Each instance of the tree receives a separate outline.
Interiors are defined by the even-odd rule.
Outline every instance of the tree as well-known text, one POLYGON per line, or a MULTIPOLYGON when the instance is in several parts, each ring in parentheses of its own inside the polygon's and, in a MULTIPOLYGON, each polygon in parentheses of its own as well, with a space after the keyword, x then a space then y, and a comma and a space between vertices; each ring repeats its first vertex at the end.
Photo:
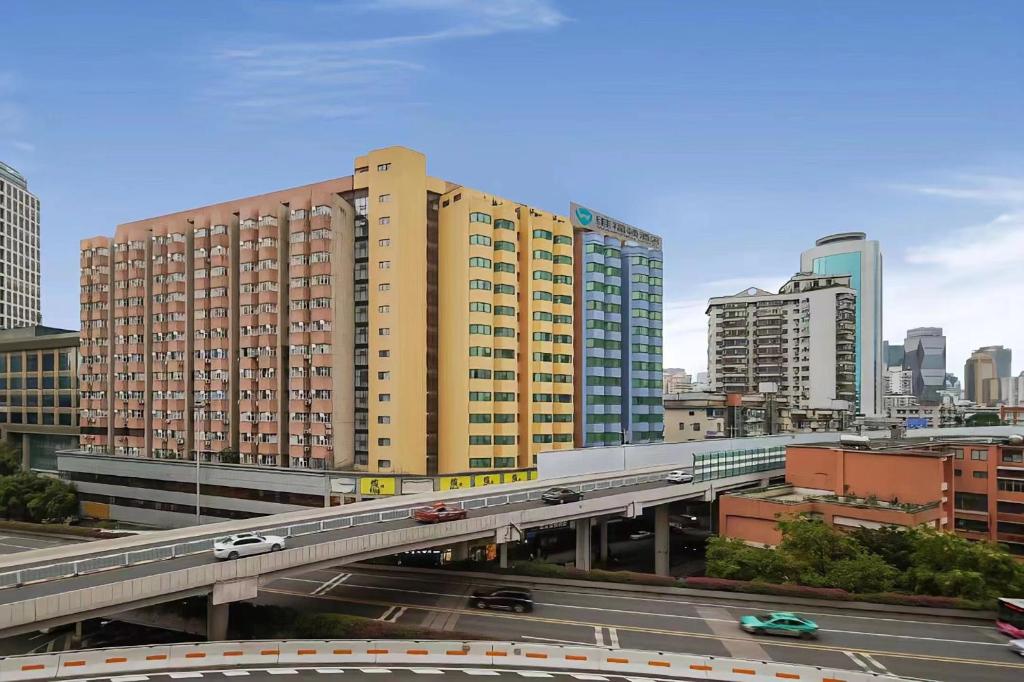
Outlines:
POLYGON ((52 479, 47 480, 40 477, 36 479, 43 485, 36 484, 36 489, 27 501, 26 506, 32 520, 36 522, 61 521, 77 515, 78 502, 76 492, 73 486, 60 480, 52 479))
POLYGON ((888 564, 901 572, 908 570, 911 566, 915 540, 916 536, 913 530, 892 526, 885 526, 877 529, 862 527, 850 531, 850 537, 868 552, 879 556, 888 564))
POLYGON ((966 419, 965 425, 969 427, 984 426, 998 426, 1002 423, 998 414, 992 413, 976 413, 966 419))
POLYGON ((8 444, 0 444, 0 477, 4 477, 13 475, 19 472, 21 468, 21 456, 19 452, 8 444))
POLYGON ((712 577, 739 580, 759 580, 775 583, 790 582, 796 578, 796 573, 787 556, 774 550, 750 546, 739 540, 715 537, 709 541, 706 553, 706 574, 712 577))
POLYGON ((852 558, 844 559, 831 563, 825 576, 826 586, 839 588, 852 592, 886 592, 892 590, 898 580, 899 572, 878 555, 865 552, 852 558))
POLYGON ((791 560, 802 566, 801 581, 811 585, 818 584, 822 580, 833 562, 856 557, 861 550, 855 541, 819 520, 801 516, 795 519, 780 520, 778 524, 783 536, 778 549, 788 555, 791 560))

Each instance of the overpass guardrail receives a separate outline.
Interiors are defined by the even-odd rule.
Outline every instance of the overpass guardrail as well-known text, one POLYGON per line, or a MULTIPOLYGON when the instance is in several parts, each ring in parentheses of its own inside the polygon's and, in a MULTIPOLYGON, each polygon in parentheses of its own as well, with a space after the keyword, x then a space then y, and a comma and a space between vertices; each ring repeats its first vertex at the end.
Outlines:
MULTIPOLYGON (((64 578, 212 551, 214 537, 180 542, 25 568, 0 573, 0 589, 17 587, 24 584, 64 578)), ((249 532, 294 537, 337 530, 351 527, 409 519, 414 509, 422 505, 416 504, 366 513, 348 513, 332 518, 257 528, 249 532)), ((449 502, 454 506, 460 506, 468 510, 502 506, 538 500, 551 481, 540 487, 522 491, 485 495, 449 502)), ((584 493, 643 484, 663 480, 665 473, 660 472, 637 474, 602 480, 578 483, 564 486, 584 493)))
POLYGON ((191 669, 246 668, 287 668, 314 665, 371 665, 377 668, 388 665, 512 669, 540 669, 633 675, 655 675, 658 679, 771 681, 790 680, 801 682, 899 682, 902 678, 889 674, 751 660, 651 651, 580 646, 475 641, 327 640, 243 641, 168 645, 89 650, 0 658, 0 678, 6 682, 30 682, 74 678, 90 678, 191 669))

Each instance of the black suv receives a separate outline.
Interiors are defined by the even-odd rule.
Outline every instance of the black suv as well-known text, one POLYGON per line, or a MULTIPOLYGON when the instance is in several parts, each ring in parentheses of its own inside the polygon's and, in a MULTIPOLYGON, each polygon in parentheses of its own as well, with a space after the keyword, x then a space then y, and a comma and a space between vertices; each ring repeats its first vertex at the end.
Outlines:
POLYGON ((544 503, 551 504, 561 504, 569 502, 579 502, 583 497, 583 493, 567 488, 560 488, 556 487, 547 490, 542 494, 541 498, 544 503))
POLYGON ((532 595, 529 589, 516 587, 501 587, 486 591, 474 591, 470 603, 478 609, 500 609, 513 611, 517 613, 533 612, 533 604, 532 595))

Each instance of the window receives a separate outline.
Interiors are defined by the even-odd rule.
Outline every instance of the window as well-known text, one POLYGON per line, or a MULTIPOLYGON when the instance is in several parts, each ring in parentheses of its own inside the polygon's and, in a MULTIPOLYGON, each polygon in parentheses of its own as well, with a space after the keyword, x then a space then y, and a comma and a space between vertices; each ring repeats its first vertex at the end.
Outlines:
POLYGON ((504 370, 495 370, 494 373, 494 380, 515 380, 516 376, 514 371, 504 370))
POLYGON ((481 369, 469 369, 469 378, 474 379, 491 379, 491 370, 481 369))
POLYGON ((492 265, 492 263, 490 259, 479 257, 471 257, 469 260, 469 266, 490 269, 492 265))
POLYGON ((495 229, 505 229, 514 230, 515 228, 513 221, 505 219, 498 219, 494 225, 495 229))
POLYGON ((541 280, 552 281, 553 277, 552 273, 545 271, 533 271, 532 275, 534 280, 541 280))
POLYGON ((504 251, 515 252, 515 244, 511 242, 505 241, 494 241, 494 250, 500 250, 504 251))
POLYGON ((469 238, 469 243, 472 245, 477 245, 490 246, 492 242, 491 238, 485 235, 477 234, 471 234, 469 238))
POLYGON ((534 341, 552 341, 552 334, 545 332, 533 332, 532 337, 534 341))
POLYGON ((378 312, 384 314, 386 314, 390 312, 390 306, 388 305, 382 305, 378 306, 378 312))
POLYGON ((986 461, 988 453, 987 449, 971 449, 971 460, 980 461, 986 461))
POLYGON ((381 402, 390 402, 390 398, 391 398, 390 394, 386 393, 380 393, 382 394, 378 394, 378 401, 381 402))
POLYGON ((474 402, 481 401, 490 402, 492 399, 490 392, 480 392, 471 391, 469 394, 469 400, 474 402))
POLYGON ((469 284, 471 290, 491 290, 492 287, 491 282, 485 280, 471 279, 469 284))
POLYGON ((961 449, 955 449, 953 450, 954 458, 958 460, 963 460, 964 458, 964 451, 961 449))
POLYGON ((470 312, 479 312, 490 313, 492 309, 491 304, 487 303, 479 302, 470 302, 469 306, 470 312))
POLYGON ((379 469, 387 469, 391 468, 391 461, 388 459, 380 459, 376 462, 379 469))
POLYGON ((385 225, 390 224, 390 217, 388 216, 382 216, 378 219, 378 223, 381 225, 385 225))
POLYGON ((540 321, 552 321, 554 316, 550 313, 542 311, 535 311, 533 314, 533 320, 540 321))
POLYGON ((987 520, 975 519, 955 518, 955 529, 970 532, 983 532, 987 533, 989 530, 989 525, 987 520))
POLYGON ((515 273, 515 265, 511 263, 499 262, 495 262, 493 268, 495 272, 515 273))
POLYGON ((572 285, 572 276, 568 275, 555 275, 553 279, 555 283, 566 284, 572 285))
POLYGON ((572 265, 572 257, 565 255, 555 255, 553 259, 554 263, 559 264, 565 264, 572 265))
POLYGON ((492 220, 491 216, 485 213, 479 212, 471 212, 469 218, 470 222, 475 222, 487 224, 491 224, 492 220))
POLYGON ((386 447, 391 445, 391 438, 377 438, 377 445, 382 447, 386 447))
POLYGON ((503 306, 499 305, 494 307, 494 315, 515 316, 515 311, 514 307, 508 306, 503 306))
POLYGON ((505 284, 494 284, 494 292, 497 294, 506 294, 515 295, 515 288, 513 285, 505 284))
POLYGON ((390 378, 390 372, 388 371, 379 371, 378 370, 377 375, 378 380, 389 380, 390 378))
POLYGON ((988 479, 988 471, 972 471, 972 477, 976 479, 988 479))
POLYGON ((378 353, 378 357, 385 358, 390 357, 390 350, 379 350, 378 353))
POLYGON ((389 336, 390 334, 390 329, 388 328, 379 328, 378 331, 379 336, 389 336))
POLYGON ((382 292, 387 291, 389 291, 391 287, 390 283, 380 283, 378 286, 378 290, 382 292))
POLYGON ((492 419, 491 414, 487 413, 477 413, 469 415, 469 423, 491 423, 492 419))
POLYGON ((531 235, 535 238, 551 240, 553 236, 551 232, 546 230, 540 229, 534 229, 531 235))
POLYGON ((469 445, 491 445, 492 441, 491 436, 479 435, 469 435, 469 445))
POLYGON ((494 414, 494 423, 515 423, 516 419, 516 414, 509 414, 498 413, 494 414))
POLYGON ((491 348, 489 347, 471 346, 469 350, 469 355, 475 357, 491 357, 492 353, 491 348))
POLYGON ((390 261, 384 260, 380 261, 379 260, 378 266, 380 270, 390 269, 390 261))
POLYGON ((469 458, 469 468, 491 468, 491 458, 469 458))
POLYGON ((391 195, 389 194, 381 194, 378 198, 379 203, 389 203, 391 200, 391 195))
POLYGON ((514 328, 502 327, 494 327, 494 336, 499 337, 516 338, 516 332, 514 328))
POLYGON ((534 259, 543 260, 553 260, 552 253, 548 251, 544 250, 534 250, 532 254, 534 259))
POLYGON ((514 392, 494 392, 494 402, 515 402, 516 396, 514 392))
POLYGON ((695 432, 699 432, 700 430, 700 424, 695 422, 692 426, 692 430, 695 432))
POLYGON ((391 243, 389 238, 378 239, 378 245, 381 247, 386 247, 390 246, 390 242, 391 243))
POLYGON ((962 469, 958 468, 954 470, 954 476, 957 477, 962 477, 963 473, 962 469))
POLYGON ((381 415, 377 417, 377 423, 380 424, 390 424, 391 420, 390 416, 382 415, 381 415))
POLYGON ((489 335, 492 333, 490 325, 476 324, 469 324, 469 331, 470 335, 475 334, 489 335))
POLYGON ((572 245, 573 242, 572 237, 561 235, 556 235, 554 238, 554 243, 557 244, 572 245))
POLYGON ((981 511, 983 512, 988 510, 988 496, 985 494, 959 492, 955 494, 955 508, 970 511, 981 511))
POLYGON ((378 164, 377 169, 378 172, 384 172, 388 171, 391 165, 391 163, 381 163, 383 164, 378 164))
POLYGON ((496 348, 494 351, 494 356, 499 359, 515 359, 516 355, 514 350, 510 349, 505 349, 496 348))
POLYGON ((551 293, 542 291, 534 291, 532 297, 535 300, 539 300, 552 301, 554 296, 551 293))
MULTIPOLYGON (((510 468, 516 466, 516 459, 513 457, 494 457, 494 464, 495 468, 510 468)), ((515 436, 495 436, 495 444, 500 444, 497 442, 500 437, 503 441, 501 444, 515 444, 515 436), (504 442, 508 439, 511 439, 511 442, 504 442)))

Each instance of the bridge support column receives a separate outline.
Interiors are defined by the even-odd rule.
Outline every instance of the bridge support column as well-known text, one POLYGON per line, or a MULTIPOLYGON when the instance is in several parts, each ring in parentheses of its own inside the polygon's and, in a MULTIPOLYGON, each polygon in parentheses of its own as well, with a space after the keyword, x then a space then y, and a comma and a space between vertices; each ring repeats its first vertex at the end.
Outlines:
POLYGON ((662 504, 655 508, 654 536, 655 560, 655 573, 660 576, 670 576, 670 541, 669 504, 662 504))
POLYGON ((213 595, 208 595, 207 608, 207 641, 221 641, 227 639, 228 631, 230 603, 225 603, 215 604, 213 600, 213 595))
POLYGON ((508 551, 509 543, 502 543, 497 546, 498 548, 499 568, 503 569, 507 569, 509 564, 508 557, 508 551))
POLYGON ((601 564, 605 567, 607 567, 609 556, 608 527, 608 519, 603 519, 599 521, 599 556, 601 564))
POLYGON ((469 545, 468 541, 464 541, 454 544, 451 549, 452 559, 454 561, 464 561, 469 559, 469 545))
POLYGON ((575 520, 576 539, 575 568, 587 571, 591 570, 592 566, 591 520, 587 518, 575 520))

